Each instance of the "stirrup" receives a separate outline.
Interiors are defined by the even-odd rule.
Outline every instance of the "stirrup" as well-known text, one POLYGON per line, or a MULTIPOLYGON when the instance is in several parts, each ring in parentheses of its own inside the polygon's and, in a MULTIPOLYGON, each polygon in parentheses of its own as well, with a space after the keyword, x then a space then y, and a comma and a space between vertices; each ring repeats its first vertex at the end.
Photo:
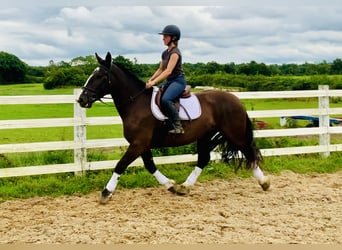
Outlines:
POLYGON ((176 127, 176 128, 169 130, 169 134, 184 134, 184 129, 181 127, 176 127))

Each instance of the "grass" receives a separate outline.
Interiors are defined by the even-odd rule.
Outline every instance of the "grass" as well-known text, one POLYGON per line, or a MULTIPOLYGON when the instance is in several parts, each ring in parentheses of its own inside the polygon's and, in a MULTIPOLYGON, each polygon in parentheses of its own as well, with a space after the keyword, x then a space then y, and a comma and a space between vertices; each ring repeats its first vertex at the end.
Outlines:
MULTIPOLYGON (((0 144, 8 144, 34 142, 62 141, 72 141, 74 136, 73 127, 53 127, 49 128, 36 128, 14 129, 10 129, 0 130, 0 144)), ((87 126, 87 139, 94 139, 117 138, 123 138, 122 125, 103 125, 101 126, 95 125, 93 126, 87 126)))
MULTIPOLYGON (((78 193, 85 194, 96 191, 101 191, 108 181, 112 173, 112 170, 102 170, 100 171, 87 171, 83 176, 77 176, 72 173, 67 173, 39 176, 29 176, 17 178, 4 178, 0 179, 0 202, 8 199, 19 198, 27 198, 37 196, 45 196, 56 197, 62 195, 70 195, 78 193)), ((328 158, 322 158, 318 155, 302 156, 294 156, 268 157, 264 164, 263 168, 266 174, 270 174, 277 175, 286 170, 302 174, 331 173, 342 170, 342 153, 334 153, 328 158)), ((159 186, 154 177, 141 167, 133 167, 127 169, 125 173, 120 177, 118 188, 145 188, 159 186)), ((221 163, 215 163, 211 162, 204 170, 199 178, 199 182, 203 182, 215 179, 229 180, 235 178, 247 178, 251 177, 251 171, 244 169, 240 170, 236 173, 233 168, 228 165, 221 163)), ((159 170, 167 176, 173 179, 178 183, 182 183, 193 169, 194 164, 178 164, 174 165, 166 165, 158 166, 159 170)))
POLYGON ((51 118, 69 118, 73 117, 73 104, 32 104, 28 105, 1 105, 0 116, 2 120, 9 119, 7 120, 16 119, 28 119, 51 118))
POLYGON ((1 92, 0 90, 1 95, 7 96, 20 95, 54 95, 69 94, 73 94, 73 89, 75 88, 60 88, 49 90, 44 89, 43 84, 41 83, 30 83, 28 84, 6 84, 8 85, 1 84, 0 87, 1 92))
MULTIPOLYGON (((86 171, 83 176, 77 176, 72 173, 65 173, 48 175, 6 178, 0 178, 0 201, 12 198, 24 198, 36 196, 50 196, 69 195, 77 193, 84 194, 102 189, 110 178, 112 170, 86 171)), ((342 169, 342 152, 334 153, 328 158, 323 158, 316 154, 273 157, 266 157, 263 168, 267 173, 278 174, 284 170, 288 170, 298 173, 332 173, 342 169)), ((72 104, 46 104, 42 105, 1 105, 0 112, 0 120, 14 119, 59 118, 69 118, 73 116, 73 109, 72 104)), ((0 130, 0 144, 6 144, 30 142, 50 141, 73 140, 73 127, 57 127, 55 128, 10 129, 0 130)), ((0 168, 18 166, 24 166, 73 162, 73 151, 60 151, 8 154, 0 154, 0 168)), ((311 108, 317 108, 317 99, 303 98, 302 99, 252 100, 242 100, 248 110, 311 108)), ((0 95, 24 95, 73 94, 73 89, 44 90, 41 84, 22 84, 18 85, 0 85, 0 95)), ((121 176, 118 188, 152 187, 158 185, 155 179, 143 168, 130 168, 121 176)), ((219 178, 227 180, 238 177, 242 178, 251 177, 250 171, 244 170, 235 173, 233 168, 221 163, 211 163, 205 169, 198 181, 205 181, 219 178)), ((256 141, 261 148, 276 147, 283 145, 301 146, 306 145, 317 145, 319 136, 311 137, 299 137, 287 137, 268 139, 261 138, 256 141)), ((87 126, 87 139, 118 138, 122 137, 122 125, 105 125, 101 126, 87 126)), ((184 181, 188 174, 192 171, 194 164, 178 164, 158 166, 161 172, 180 183, 184 181)), ((94 149, 88 150, 88 161, 119 159, 123 153, 122 147, 114 149, 94 149)), ((93 117, 98 116, 117 116, 116 110, 112 104, 106 105, 97 102, 92 109, 87 110, 87 116, 93 117)), ((279 128, 279 118, 262 119, 267 122, 270 128, 279 128)), ((332 143, 340 143, 342 136, 338 135, 331 138, 332 143)), ((342 101, 331 103, 331 107, 340 107, 342 101)), ((303 121, 300 126, 306 126, 303 121)))

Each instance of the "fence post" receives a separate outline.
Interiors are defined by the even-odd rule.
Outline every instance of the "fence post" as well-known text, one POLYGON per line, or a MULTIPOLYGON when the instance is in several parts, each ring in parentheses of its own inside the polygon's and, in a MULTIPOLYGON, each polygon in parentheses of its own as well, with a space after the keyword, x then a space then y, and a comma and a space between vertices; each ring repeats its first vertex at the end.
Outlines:
POLYGON ((329 87, 328 85, 320 85, 319 87, 319 91, 324 92, 324 96, 319 96, 319 107, 320 111, 319 120, 319 128, 323 128, 327 131, 326 132, 322 134, 320 134, 320 138, 319 143, 321 146, 326 146, 326 151, 320 154, 322 155, 320 156, 327 157, 331 154, 330 153, 329 148, 330 142, 329 125, 330 127, 329 107, 329 97, 328 93, 329 87))
MULTIPOLYGON (((80 107, 80 106, 76 101, 74 104, 74 141, 75 145, 74 152, 74 163, 79 166, 80 166, 80 171, 74 173, 77 175, 82 175, 84 170, 86 170, 87 155, 86 146, 85 148, 86 136, 86 127, 85 123, 86 117, 86 111, 85 109, 80 107)), ((75 100, 77 100, 82 90, 80 89, 74 89, 74 92, 75 100)))

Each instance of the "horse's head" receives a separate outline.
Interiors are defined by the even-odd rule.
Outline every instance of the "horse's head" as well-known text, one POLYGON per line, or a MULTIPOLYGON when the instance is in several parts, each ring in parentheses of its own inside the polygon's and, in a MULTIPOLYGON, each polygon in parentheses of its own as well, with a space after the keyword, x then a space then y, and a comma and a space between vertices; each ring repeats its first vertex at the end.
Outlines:
POLYGON ((108 52, 105 59, 100 58, 96 52, 95 55, 99 64, 99 65, 89 77, 84 85, 83 90, 79 97, 77 101, 81 107, 87 108, 91 108, 92 104, 96 101, 99 100, 106 95, 110 93, 110 84, 111 82, 110 77, 110 73, 112 65, 112 55, 108 52))

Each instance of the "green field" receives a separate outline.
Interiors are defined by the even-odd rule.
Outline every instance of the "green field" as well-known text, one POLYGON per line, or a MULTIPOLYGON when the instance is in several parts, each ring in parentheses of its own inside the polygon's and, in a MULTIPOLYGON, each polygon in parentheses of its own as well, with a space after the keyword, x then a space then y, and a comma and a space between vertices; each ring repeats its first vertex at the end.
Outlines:
MULTIPOLYGON (((88 172, 82 176, 76 176, 72 173, 51 175, 0 179, 0 200, 15 197, 28 197, 36 195, 50 195, 71 194, 77 192, 85 193, 100 189, 104 186, 110 175, 110 170, 88 172)), ((333 153, 328 159, 323 159, 316 154, 301 156, 267 157, 264 163, 264 170, 275 174, 285 169, 301 173, 334 172, 342 169, 342 153, 333 153)), ((44 118, 69 118, 73 116, 73 104, 45 104, 43 105, 1 105, 0 112, 0 120, 44 118)), ((73 140, 73 127, 54 128, 11 129, 0 130, 0 144, 69 140, 73 140)), ((13 154, 0 154, 0 168, 73 162, 73 151, 57 151, 55 152, 23 153, 13 154)), ((248 110, 291 109, 304 108, 317 108, 317 99, 303 98, 302 99, 248 100, 241 100, 248 110)), ((0 85, 0 95, 30 95, 73 94, 73 89, 44 90, 42 84, 21 84, 17 85, 0 85)), ((157 185, 156 181, 142 168, 131 168, 120 180, 120 187, 144 187, 157 185)), ((317 137, 266 139, 258 139, 258 145, 262 148, 283 145, 297 146, 318 144, 318 136, 317 137)), ((122 125, 105 125, 103 126, 87 126, 87 139, 118 138, 122 137, 122 125)), ((234 178, 236 174, 233 169, 223 164, 211 163, 201 176, 200 181, 216 178, 234 178)), ((178 164, 173 166, 160 166, 164 174, 181 182, 191 170, 194 164, 178 164)), ((123 154, 123 148, 115 149, 88 150, 88 161, 117 159, 123 154)), ((105 105, 97 102, 92 109, 87 110, 87 116, 116 116, 117 112, 112 103, 105 105)), ((279 128, 279 117, 263 119, 269 128, 279 128)), ((237 175, 241 177, 247 177, 251 175, 249 171, 240 171, 237 175)), ((331 138, 332 143, 341 143, 341 135, 331 138)), ((331 103, 331 107, 341 107, 342 101, 331 103)), ((305 122, 302 122, 301 126, 306 126, 305 122)))
MULTIPOLYGON (((0 120, 23 119, 56 118, 69 118, 73 117, 73 104, 35 104, 33 105, 1 105, 0 112, 0 120)), ((73 140, 73 127, 63 128, 55 127, 57 128, 43 128, 0 130, 0 144, 13 143, 47 141, 73 140)), ((242 100, 247 110, 261 110, 284 109, 313 108, 318 108, 317 99, 311 98, 304 98, 300 99, 266 99, 242 100)), ((19 84, 17 85, 0 85, 0 95, 33 95, 37 94, 41 95, 58 94, 73 94, 73 89, 44 90, 42 84, 19 84)), ((122 137, 121 125, 109 125, 105 126, 91 126, 87 127, 87 138, 91 139, 102 138, 122 137)), ((104 116, 118 116, 117 111, 112 103, 103 104, 98 102, 90 109, 86 109, 87 117, 104 116)), ((264 118, 263 121, 267 122, 269 128, 280 128, 278 116, 273 118, 264 118)), ((331 107, 341 107, 342 101, 331 103, 331 107)), ((304 126, 308 123, 304 121, 298 124, 304 126)))
POLYGON ((31 83, 27 84, 11 84, 3 85, 5 84, 0 85, 0 95, 12 96, 15 95, 48 95, 73 94, 73 88, 63 88, 48 90, 44 89, 43 84, 39 83, 31 83))

